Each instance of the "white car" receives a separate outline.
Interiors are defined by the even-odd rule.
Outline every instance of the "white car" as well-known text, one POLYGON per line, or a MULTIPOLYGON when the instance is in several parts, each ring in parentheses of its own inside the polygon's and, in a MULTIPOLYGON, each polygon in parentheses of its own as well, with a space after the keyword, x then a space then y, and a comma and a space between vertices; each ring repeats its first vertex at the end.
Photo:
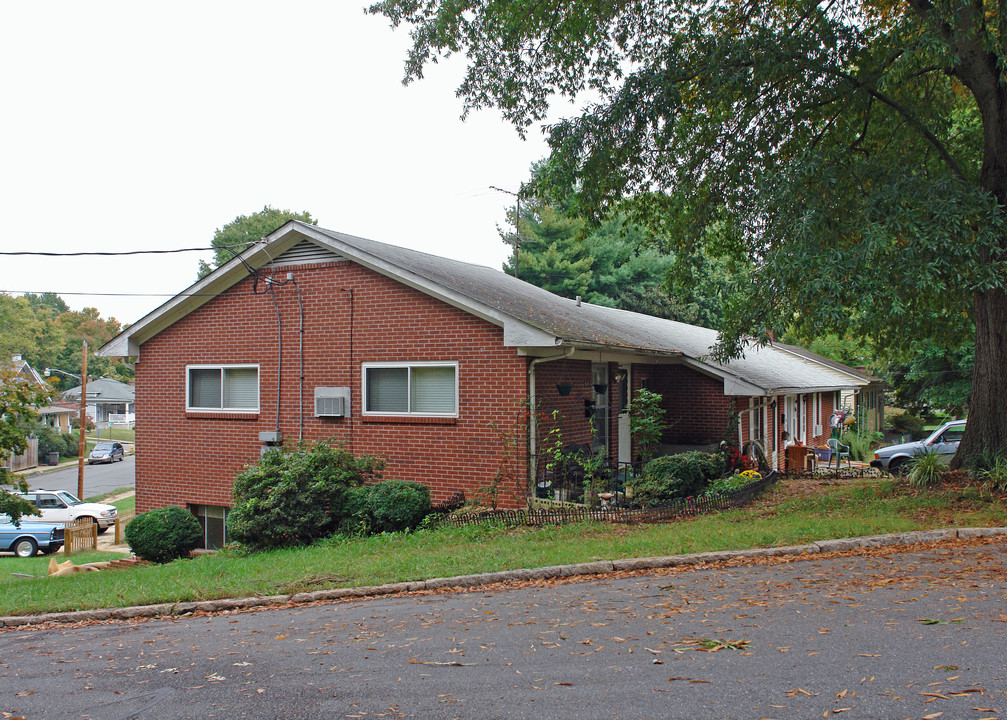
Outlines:
MULTIPOLYGON (((37 489, 22 495, 41 512, 41 521, 53 523, 67 523, 82 518, 90 518, 97 524, 99 533, 103 533, 116 522, 117 508, 111 504, 83 502, 67 491, 53 491, 37 489)), ((31 522, 34 518, 30 516, 25 516, 21 519, 25 522, 31 522)))
POLYGON ((943 462, 948 463, 956 452, 966 427, 966 420, 958 420, 945 423, 923 440, 904 443, 881 448, 874 453, 874 460, 869 464, 895 474, 907 470, 911 461, 917 456, 927 452, 935 452, 939 454, 943 462))

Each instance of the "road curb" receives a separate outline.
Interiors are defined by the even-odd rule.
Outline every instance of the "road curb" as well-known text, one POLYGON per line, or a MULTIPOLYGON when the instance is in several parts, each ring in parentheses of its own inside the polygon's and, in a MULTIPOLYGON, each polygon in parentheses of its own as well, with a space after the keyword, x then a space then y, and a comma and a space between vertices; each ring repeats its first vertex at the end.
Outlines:
POLYGON ((46 623, 69 623, 177 616, 198 612, 218 612, 292 603, 297 604, 353 598, 376 597, 393 594, 450 588, 468 588, 508 581, 521 581, 604 574, 615 571, 654 569, 717 562, 729 560, 801 555, 813 555, 846 550, 929 543, 957 539, 968 539, 1007 535, 1007 527, 928 530, 819 541, 804 545, 698 553, 668 556, 601 561, 430 579, 423 581, 405 582, 269 596, 158 604, 152 605, 19 616, 0 616, 0 628, 24 627, 46 623))

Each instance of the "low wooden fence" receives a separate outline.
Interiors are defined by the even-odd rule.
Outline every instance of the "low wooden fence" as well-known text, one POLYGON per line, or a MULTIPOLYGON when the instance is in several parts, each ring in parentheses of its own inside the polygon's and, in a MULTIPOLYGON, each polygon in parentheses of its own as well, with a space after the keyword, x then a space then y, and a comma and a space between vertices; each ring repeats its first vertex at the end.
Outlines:
POLYGON ((115 522, 114 531, 114 545, 120 545, 125 542, 124 535, 125 526, 135 517, 135 512, 130 512, 124 515, 118 515, 115 522))
POLYGON ((66 523, 64 535, 64 553, 67 555, 87 549, 97 549, 98 526, 89 518, 82 518, 66 523))
POLYGON ((491 511, 476 513, 453 513, 443 515, 437 520, 437 524, 453 526, 481 525, 535 525, 558 524, 588 520, 624 523, 660 522, 698 515, 742 506, 778 479, 778 473, 772 472, 762 478, 735 490, 702 497, 686 498, 663 507, 613 507, 591 508, 569 504, 565 506, 537 509, 491 511))

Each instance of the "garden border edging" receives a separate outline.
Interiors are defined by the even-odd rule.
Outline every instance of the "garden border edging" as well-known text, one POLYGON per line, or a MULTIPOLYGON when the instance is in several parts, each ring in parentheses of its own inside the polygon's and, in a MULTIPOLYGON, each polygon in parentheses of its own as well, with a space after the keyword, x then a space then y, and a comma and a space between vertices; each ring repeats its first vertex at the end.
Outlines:
POLYGON ((1007 535, 1007 527, 940 529, 827 540, 800 545, 603 561, 438 578, 416 581, 269 596, 169 603, 140 606, 0 617, 0 629, 23 627, 45 623, 67 623, 161 617, 175 617, 194 612, 218 612, 292 603, 297 604, 353 598, 378 597, 397 593, 452 588, 467 588, 507 581, 518 581, 604 574, 615 571, 644 570, 738 559, 798 555, 811 555, 862 548, 871 548, 1007 535))

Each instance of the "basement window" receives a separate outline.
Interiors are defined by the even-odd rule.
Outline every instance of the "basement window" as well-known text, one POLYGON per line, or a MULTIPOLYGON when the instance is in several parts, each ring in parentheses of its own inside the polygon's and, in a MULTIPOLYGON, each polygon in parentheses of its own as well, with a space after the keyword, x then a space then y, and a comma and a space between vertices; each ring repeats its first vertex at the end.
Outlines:
POLYGON ((414 415, 456 417, 458 413, 457 362, 423 362, 419 363, 363 363, 364 413, 374 415, 414 415))
POLYGON ((199 522, 203 533, 203 537, 201 547, 214 550, 222 548, 228 542, 226 526, 226 521, 230 510, 226 507, 194 504, 189 504, 190 510, 199 522))
POLYGON ((259 412, 259 365, 195 365, 187 367, 187 411, 232 412, 259 412))

